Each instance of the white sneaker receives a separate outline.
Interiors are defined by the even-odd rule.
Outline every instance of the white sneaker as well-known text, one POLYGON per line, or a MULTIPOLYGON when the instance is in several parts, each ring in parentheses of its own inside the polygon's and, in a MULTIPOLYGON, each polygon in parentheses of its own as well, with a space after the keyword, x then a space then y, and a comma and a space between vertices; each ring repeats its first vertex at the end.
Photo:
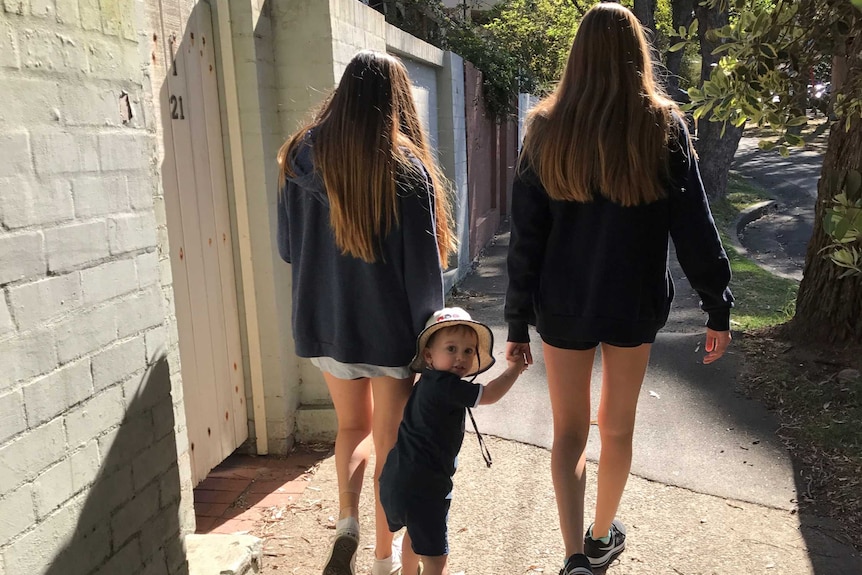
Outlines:
POLYGON ((392 552, 390 557, 383 559, 375 559, 372 566, 371 575, 397 575, 401 573, 402 565, 401 559, 402 553, 403 536, 393 540, 392 546, 392 552))
POLYGON ((323 575, 355 575, 355 567, 356 553, 359 543, 359 523, 353 516, 337 521, 336 531, 331 550, 323 571, 323 575))

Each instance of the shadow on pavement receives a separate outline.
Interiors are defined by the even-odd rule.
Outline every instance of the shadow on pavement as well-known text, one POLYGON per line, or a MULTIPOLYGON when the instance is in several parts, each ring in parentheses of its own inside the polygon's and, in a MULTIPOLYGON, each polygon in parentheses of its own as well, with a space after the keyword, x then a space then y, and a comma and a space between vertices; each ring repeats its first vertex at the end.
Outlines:
MULTIPOLYGON (((677 294, 671 319, 656 341, 639 404, 632 473, 654 481, 720 497, 798 513, 815 575, 862 575, 862 560, 854 550, 830 535, 835 527, 826 520, 797 511, 797 501, 806 490, 797 467, 777 435, 778 419, 761 404, 734 391, 742 357, 733 349, 715 365, 702 365, 705 315, 697 308, 698 299, 678 270, 674 273, 677 294)), ((531 330, 534 363, 500 402, 474 412, 481 432, 550 449, 552 441, 552 422, 539 337, 531 330)), ((505 368, 503 356, 507 330, 502 315, 507 280, 505 262, 509 234, 504 228, 485 251, 475 272, 461 283, 450 299, 493 329, 497 364, 483 378, 490 379, 505 368)), ((594 421, 600 389, 600 360, 597 356, 592 383, 594 421)), ((592 431, 587 453, 589 459, 596 462, 599 452, 598 432, 592 431)))

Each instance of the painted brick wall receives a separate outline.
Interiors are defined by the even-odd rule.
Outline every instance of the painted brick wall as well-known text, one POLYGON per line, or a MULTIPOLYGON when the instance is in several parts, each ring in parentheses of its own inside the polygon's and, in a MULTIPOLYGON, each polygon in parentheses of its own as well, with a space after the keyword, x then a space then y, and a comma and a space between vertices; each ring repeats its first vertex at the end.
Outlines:
POLYGON ((0 5, 0 221, 0 557, 0 575, 184 573, 186 569, 180 534, 193 529, 188 468, 177 463, 187 451, 175 327, 171 321, 172 295, 163 234, 157 231, 164 219, 158 190, 156 141, 149 84, 142 71, 150 48, 137 31, 145 29, 141 3, 133 0, 1 0, 0 5))

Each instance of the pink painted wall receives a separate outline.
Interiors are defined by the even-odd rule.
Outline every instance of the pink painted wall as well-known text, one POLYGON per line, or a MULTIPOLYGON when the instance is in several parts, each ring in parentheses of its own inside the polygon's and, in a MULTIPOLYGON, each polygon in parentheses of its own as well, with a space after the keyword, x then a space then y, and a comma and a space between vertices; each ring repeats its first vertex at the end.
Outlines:
POLYGON ((503 217, 507 214, 516 157, 517 141, 517 124, 512 121, 497 123, 487 115, 482 94, 482 74, 471 64, 465 61, 465 100, 468 172, 468 198, 470 210, 470 259, 477 257, 482 248, 492 239, 503 217))

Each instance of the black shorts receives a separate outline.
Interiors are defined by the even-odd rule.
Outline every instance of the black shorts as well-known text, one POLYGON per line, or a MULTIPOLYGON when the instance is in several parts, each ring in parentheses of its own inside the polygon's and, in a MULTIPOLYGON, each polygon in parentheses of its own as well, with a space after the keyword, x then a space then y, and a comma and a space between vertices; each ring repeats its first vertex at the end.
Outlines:
POLYGON ((553 337, 540 334, 542 340, 549 345, 562 349, 571 350, 588 350, 593 349, 602 343, 616 347, 629 348, 637 347, 645 343, 653 343, 652 341, 642 342, 590 341, 576 341, 553 337))
POLYGON ((380 486, 380 502, 386 515, 389 531, 394 532, 406 527, 412 543, 412 549, 417 555, 430 557, 448 555, 448 516, 451 498, 437 494, 431 495, 428 491, 403 484, 397 486, 381 477, 380 486))

